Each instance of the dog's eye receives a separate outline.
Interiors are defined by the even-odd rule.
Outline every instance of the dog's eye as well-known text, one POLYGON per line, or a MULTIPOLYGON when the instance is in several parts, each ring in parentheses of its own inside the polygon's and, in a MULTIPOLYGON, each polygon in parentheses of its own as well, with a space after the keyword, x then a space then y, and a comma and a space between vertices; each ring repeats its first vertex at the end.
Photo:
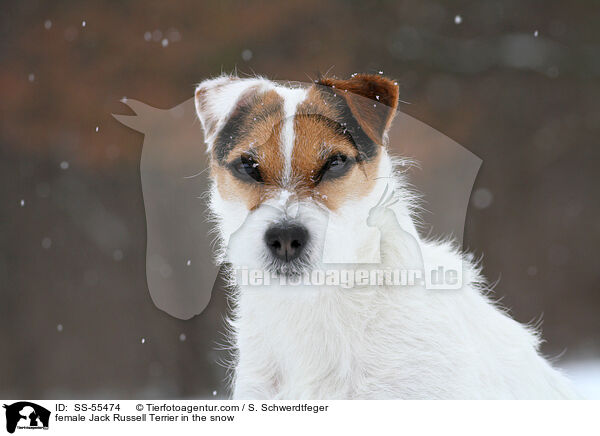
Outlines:
POLYGON ((259 165, 251 156, 242 155, 241 157, 230 164, 230 168, 233 174, 242 180, 248 181, 253 180, 257 182, 262 182, 263 180, 259 169, 259 165))
POLYGON ((349 170, 353 163, 353 159, 342 154, 335 154, 327 159, 325 163, 314 178, 315 183, 318 183, 324 180, 328 180, 337 178, 343 176, 349 170))

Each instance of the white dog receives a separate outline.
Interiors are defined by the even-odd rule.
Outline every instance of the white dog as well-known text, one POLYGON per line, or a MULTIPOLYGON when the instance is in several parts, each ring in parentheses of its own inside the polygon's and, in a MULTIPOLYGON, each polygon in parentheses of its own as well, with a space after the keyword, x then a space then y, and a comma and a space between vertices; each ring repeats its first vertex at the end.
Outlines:
POLYGON ((233 397, 237 399, 541 399, 576 397, 568 381, 538 353, 540 339, 536 332, 514 321, 484 295, 486 290, 476 264, 446 243, 423 240, 413 225, 414 202, 385 147, 386 135, 397 107, 398 88, 396 83, 379 75, 355 75, 348 80, 324 79, 309 87, 278 84, 265 79, 224 76, 201 83, 196 90, 196 109, 205 133, 213 183, 210 199, 222 246, 217 260, 232 264, 234 310, 231 335, 236 354, 233 371, 233 397), (417 281, 404 286, 360 280, 352 284, 292 282, 318 269, 325 271, 341 264, 356 270, 384 269, 432 271, 432 265, 460 269, 460 281, 456 289, 434 290, 417 281))

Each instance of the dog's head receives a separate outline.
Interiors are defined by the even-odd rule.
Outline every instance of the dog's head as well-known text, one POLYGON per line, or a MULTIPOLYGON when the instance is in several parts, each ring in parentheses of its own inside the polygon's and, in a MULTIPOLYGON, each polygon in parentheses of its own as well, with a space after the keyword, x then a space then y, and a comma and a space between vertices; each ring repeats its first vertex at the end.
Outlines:
POLYGON ((308 86, 284 85, 260 78, 243 79, 227 76, 205 81, 198 86, 195 95, 196 109, 204 131, 210 159, 211 176, 214 182, 210 201, 224 244, 226 260, 238 267, 258 268, 286 274, 300 273, 323 260, 323 249, 336 253, 341 262, 375 249, 376 231, 365 226, 369 210, 381 193, 380 187, 387 182, 392 170, 385 148, 386 136, 398 103, 398 87, 395 82, 379 75, 356 75, 346 80, 327 78, 308 86))

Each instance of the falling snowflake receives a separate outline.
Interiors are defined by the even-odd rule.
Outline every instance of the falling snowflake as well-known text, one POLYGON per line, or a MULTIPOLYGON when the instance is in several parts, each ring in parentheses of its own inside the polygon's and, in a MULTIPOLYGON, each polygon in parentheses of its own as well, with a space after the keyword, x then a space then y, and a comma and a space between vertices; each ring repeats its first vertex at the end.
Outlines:
POLYGON ((69 167, 69 162, 65 161, 62 161, 60 164, 60 168, 64 170, 68 169, 69 167))
POLYGON ((32 73, 31 72, 28 76, 28 78, 29 82, 33 82, 35 79, 35 75, 32 73))
POLYGON ((161 43, 162 47, 167 47, 169 43, 168 39, 166 38, 164 38, 161 43))
POLYGON ((86 27, 86 21, 84 21, 86 20, 82 21, 82 27, 86 27))
POLYGON ((144 40, 148 42, 151 41, 152 37, 152 33, 148 31, 144 33, 144 40))
POLYGON ((212 393, 213 396, 216 396, 217 395, 217 391, 215 390, 213 390, 212 393))
POLYGON ((144 344, 146 340, 145 338, 141 338, 141 343, 144 344))
POLYGON ((58 324, 57 327, 56 326, 58 332, 62 332, 63 330, 63 326, 62 324, 58 324))
POLYGON ((251 60, 253 56, 253 52, 249 49, 244 49, 246 50, 243 50, 241 55, 243 60, 245 61, 249 61, 251 60))
POLYGON ((50 248, 52 244, 52 240, 48 237, 44 237, 46 238, 43 238, 41 244, 43 249, 48 249, 50 248))
POLYGON ((485 188, 479 188, 475 190, 472 196, 472 202, 476 209, 485 209, 491 206, 494 198, 492 193, 489 189, 485 188))
POLYGON ((187 260, 186 265, 189 266, 191 265, 191 260, 187 260))
POLYGON ((456 15, 454 19, 455 24, 461 24, 462 22, 462 17, 460 15, 456 15))
POLYGON ((182 332, 179 336, 179 340, 182 342, 186 340, 186 335, 183 333, 182 332))
POLYGON ((44 22, 44 26, 46 30, 48 30, 52 27, 52 23, 51 20, 47 20, 44 22))
POLYGON ((534 37, 538 37, 539 33, 538 30, 535 30, 534 33, 534 37))
POLYGON ((25 206, 25 201, 26 200, 22 199, 20 201, 20 206, 23 207, 25 206))
POLYGON ((95 132, 98 132, 99 130, 99 126, 96 126, 95 128, 95 132))

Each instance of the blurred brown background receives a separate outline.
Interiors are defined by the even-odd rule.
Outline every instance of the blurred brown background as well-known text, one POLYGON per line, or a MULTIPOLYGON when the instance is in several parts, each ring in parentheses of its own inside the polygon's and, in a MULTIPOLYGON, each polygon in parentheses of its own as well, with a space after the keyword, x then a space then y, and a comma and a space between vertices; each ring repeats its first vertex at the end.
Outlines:
POLYGON ((119 101, 124 95, 163 109, 191 98, 195 82, 222 72, 257 73, 276 79, 305 81, 329 70, 338 76, 382 70, 401 84, 402 110, 449 136, 483 159, 466 223, 465 247, 484 257, 484 271, 491 281, 499 280, 495 293, 520 322, 536 321, 543 313, 544 352, 552 356, 564 352, 559 363, 600 356, 600 277, 596 263, 600 230, 598 192, 600 113, 600 3, 593 1, 388 1, 190 2, 126 1, 48 2, 24 0, 3 2, 0 12, 1 159, 0 268, 0 398, 131 398, 224 396, 224 370, 216 363, 224 354, 213 350, 225 308, 222 294, 214 295, 208 311, 190 321, 177 320, 154 308, 145 285, 145 219, 138 166, 143 136, 119 124, 110 114, 129 112, 119 101))

